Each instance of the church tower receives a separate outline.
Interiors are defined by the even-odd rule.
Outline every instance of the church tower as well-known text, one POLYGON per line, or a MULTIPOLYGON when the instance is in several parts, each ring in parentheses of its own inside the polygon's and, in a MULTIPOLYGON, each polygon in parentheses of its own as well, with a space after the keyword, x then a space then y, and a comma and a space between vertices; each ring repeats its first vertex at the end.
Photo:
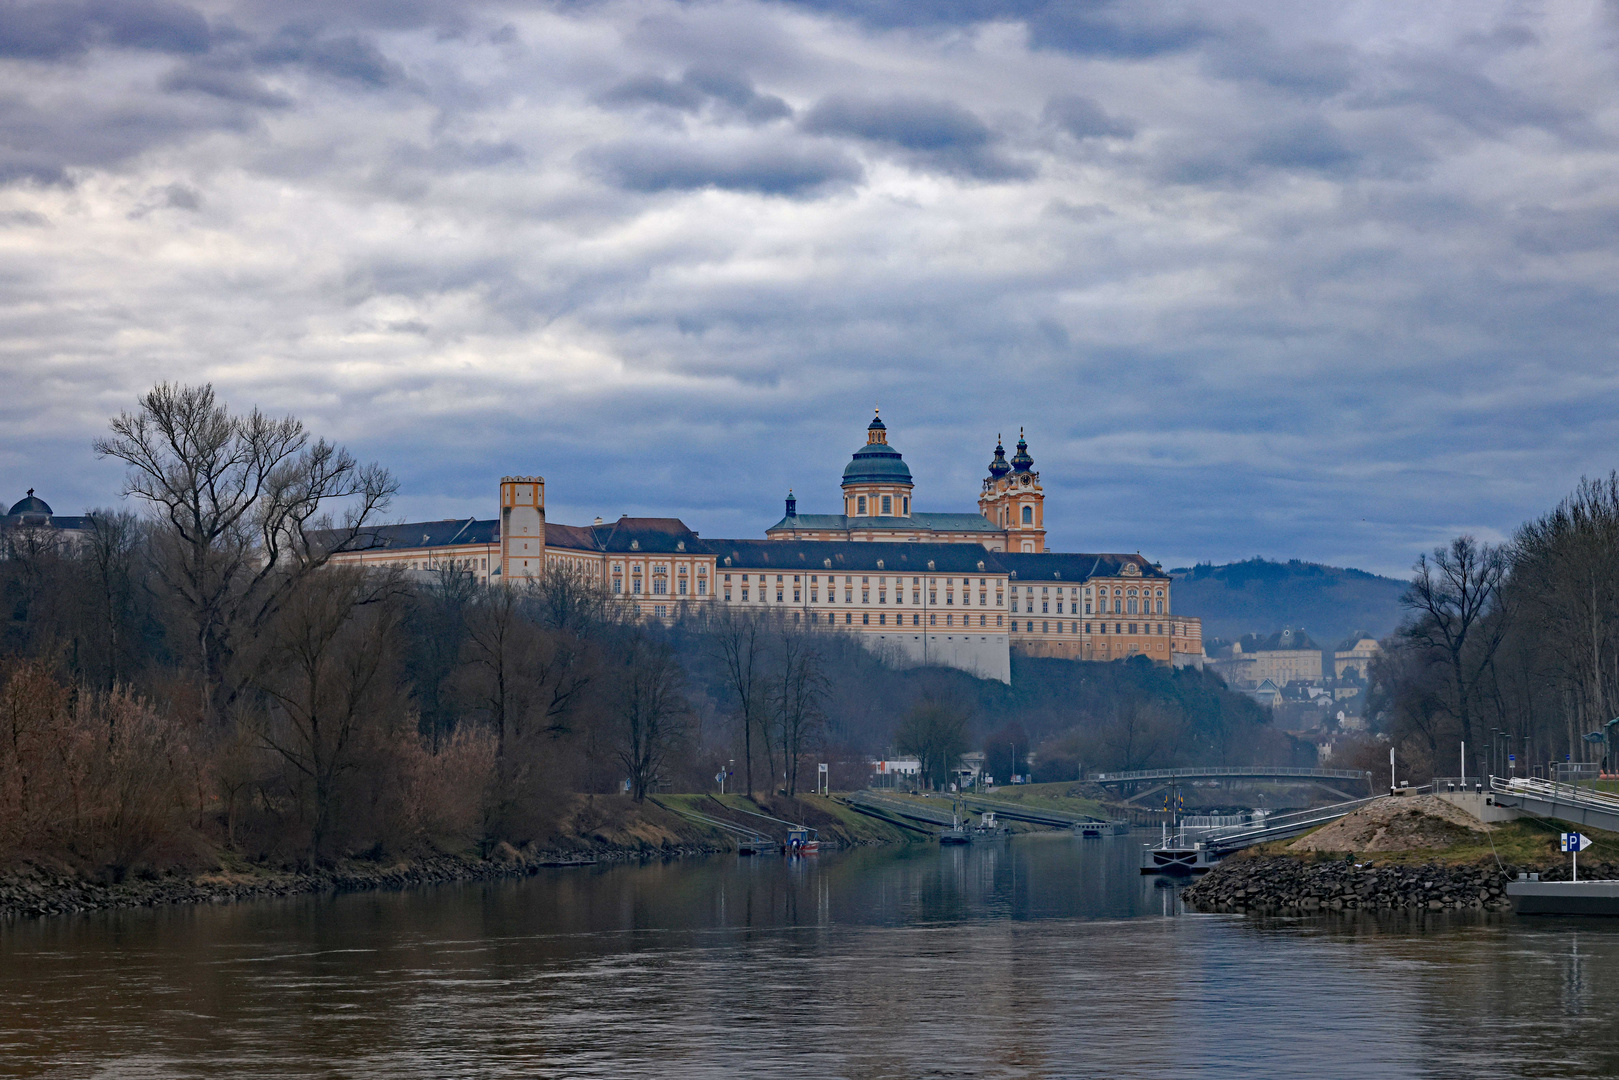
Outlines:
POLYGON ((513 585, 539 580, 544 574, 545 550, 544 478, 537 476, 506 476, 500 482, 499 569, 502 584, 513 585))
POLYGON ((1043 524, 1043 491, 1021 427, 1014 457, 1008 462, 999 436, 989 468, 990 475, 983 483, 979 506, 983 516, 1005 531, 1007 552, 1037 552, 1045 551, 1045 532, 1043 524))

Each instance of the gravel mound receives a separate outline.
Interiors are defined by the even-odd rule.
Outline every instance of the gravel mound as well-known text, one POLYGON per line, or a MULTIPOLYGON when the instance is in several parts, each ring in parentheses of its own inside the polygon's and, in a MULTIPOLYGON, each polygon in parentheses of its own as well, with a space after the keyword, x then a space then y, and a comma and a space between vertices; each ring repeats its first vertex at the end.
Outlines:
POLYGON ((1490 828, 1454 805, 1433 795, 1382 798, 1292 843, 1288 850, 1307 852, 1385 852, 1445 849, 1472 836, 1482 836, 1490 828))

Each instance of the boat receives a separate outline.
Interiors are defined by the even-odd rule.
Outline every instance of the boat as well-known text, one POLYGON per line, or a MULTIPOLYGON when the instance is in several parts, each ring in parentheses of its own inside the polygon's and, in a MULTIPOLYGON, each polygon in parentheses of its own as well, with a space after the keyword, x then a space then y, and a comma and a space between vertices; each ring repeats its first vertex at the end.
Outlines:
POLYGON ((952 810, 952 823, 950 827, 941 830, 939 834, 939 842, 944 845, 955 844, 968 844, 972 842, 971 832, 960 816, 957 805, 953 803, 952 810))
POLYGON ((1072 826, 1072 830, 1085 838, 1097 838, 1106 836, 1127 835, 1130 826, 1128 821, 1106 821, 1093 820, 1077 822, 1072 826))
POLYGON ((1158 846, 1143 846, 1140 873, 1145 874, 1159 874, 1188 875, 1206 872, 1218 864, 1218 857, 1201 843, 1190 845, 1168 843, 1158 846))
POLYGON ((788 830, 787 837, 782 846, 783 853, 789 855, 804 855, 817 853, 819 849, 818 830, 802 826, 795 826, 788 830))
POLYGON ((993 811, 982 812, 978 823, 969 830, 971 842, 980 842, 1005 838, 1010 836, 1010 829, 1006 826, 999 823, 993 811))

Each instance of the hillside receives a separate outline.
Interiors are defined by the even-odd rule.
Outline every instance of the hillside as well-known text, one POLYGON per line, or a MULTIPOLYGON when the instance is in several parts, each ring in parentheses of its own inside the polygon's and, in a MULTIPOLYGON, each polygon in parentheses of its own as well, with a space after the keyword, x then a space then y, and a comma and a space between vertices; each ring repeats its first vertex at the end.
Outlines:
POLYGON ((1202 617, 1204 638, 1232 639, 1247 633, 1269 634, 1288 626, 1302 628, 1328 648, 1350 634, 1364 630, 1381 637, 1394 630, 1403 615, 1398 601, 1407 583, 1354 569, 1337 568, 1294 560, 1282 563, 1257 558, 1221 566, 1206 565, 1171 570, 1175 579, 1174 602, 1176 612, 1202 617))

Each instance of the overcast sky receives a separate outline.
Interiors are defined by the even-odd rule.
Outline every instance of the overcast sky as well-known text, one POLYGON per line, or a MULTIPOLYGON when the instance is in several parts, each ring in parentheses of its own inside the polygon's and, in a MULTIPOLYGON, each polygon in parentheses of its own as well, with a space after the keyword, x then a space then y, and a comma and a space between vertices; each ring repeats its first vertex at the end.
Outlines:
POLYGON ((1046 489, 1050 545, 1061 550, 1138 550, 1171 566, 1265 554, 1403 573, 1418 552, 1461 530, 1499 539, 1576 483, 1618 465, 1619 15, 1604 3, 1107 3, 964 0, 514 4, 396 0, 196 4, 60 0, 0 4, 0 468, 7 503, 34 486, 62 514, 116 501, 122 473, 89 449, 108 418, 157 380, 211 381, 231 405, 292 413, 399 476, 398 518, 492 517, 501 473, 545 474, 552 520, 674 514, 707 536, 761 536, 791 485, 804 512, 838 512, 838 477, 877 404, 916 478, 918 510, 971 510, 997 435, 1025 429, 1046 489))

